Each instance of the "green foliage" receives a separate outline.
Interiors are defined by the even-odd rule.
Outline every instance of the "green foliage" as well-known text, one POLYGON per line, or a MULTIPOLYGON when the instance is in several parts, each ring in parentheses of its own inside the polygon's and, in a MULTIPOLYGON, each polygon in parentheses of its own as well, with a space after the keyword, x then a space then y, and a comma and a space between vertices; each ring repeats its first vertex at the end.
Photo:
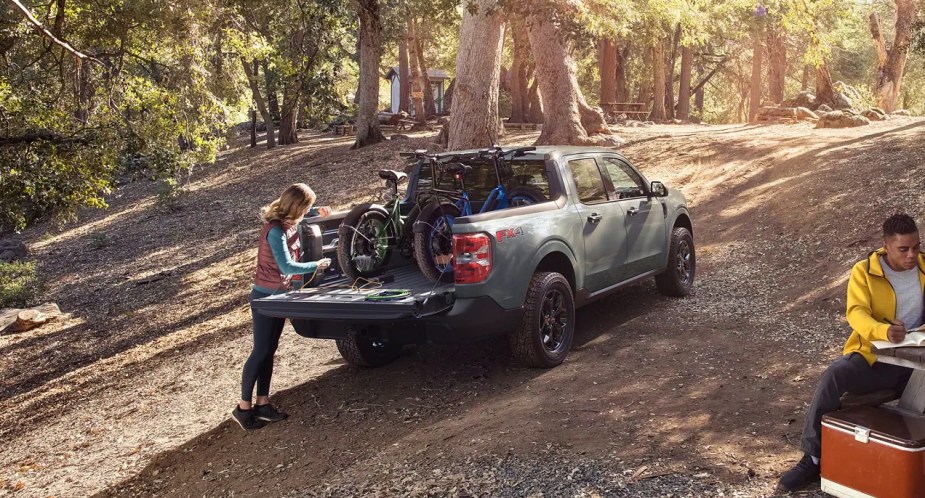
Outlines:
POLYGON ((174 178, 166 178, 160 181, 156 192, 155 203, 156 207, 167 212, 174 212, 182 209, 182 202, 188 193, 187 189, 182 186, 179 181, 174 178))
POLYGON ((44 287, 36 272, 35 264, 31 262, 14 262, 6 263, 0 262, 0 308, 22 308, 34 305, 44 291, 44 287))

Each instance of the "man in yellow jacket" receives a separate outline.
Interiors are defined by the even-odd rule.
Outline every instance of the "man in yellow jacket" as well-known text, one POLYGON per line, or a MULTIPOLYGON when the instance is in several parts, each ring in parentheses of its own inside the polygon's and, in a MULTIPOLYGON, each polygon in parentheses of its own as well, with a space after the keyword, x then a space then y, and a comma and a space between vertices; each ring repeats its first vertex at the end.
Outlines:
POLYGON ((871 340, 903 341, 907 330, 922 325, 925 306, 925 258, 920 251, 920 237, 914 220, 906 214, 893 214, 883 224, 884 246, 853 266, 848 286, 847 295, 847 320, 853 330, 844 347, 843 356, 834 361, 823 374, 807 414, 801 444, 804 456, 794 467, 782 475, 778 487, 786 492, 798 490, 820 480, 821 422, 823 415, 839 408, 841 396, 846 393, 864 393, 885 389, 903 390, 911 374, 911 369, 878 362, 876 355, 871 352, 871 340))

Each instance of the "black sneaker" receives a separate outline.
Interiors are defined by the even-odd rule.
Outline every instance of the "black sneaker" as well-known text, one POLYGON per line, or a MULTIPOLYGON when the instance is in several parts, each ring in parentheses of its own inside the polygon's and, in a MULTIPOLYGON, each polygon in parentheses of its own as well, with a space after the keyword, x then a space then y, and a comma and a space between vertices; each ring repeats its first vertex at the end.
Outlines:
POLYGON ((250 432, 261 428, 266 425, 263 421, 259 420, 255 417, 256 410, 253 408, 249 410, 243 410, 238 406, 236 406, 232 413, 232 418, 246 431, 250 432))
POLYGON ((281 421, 287 418, 289 415, 278 410, 271 404, 266 404, 264 405, 255 405, 253 408, 255 418, 261 421, 270 422, 276 422, 281 421))
POLYGON ((791 469, 783 474, 780 478, 778 488, 784 491, 795 491, 803 489, 814 483, 819 482, 820 478, 820 466, 814 463, 810 455, 805 454, 801 460, 791 469))

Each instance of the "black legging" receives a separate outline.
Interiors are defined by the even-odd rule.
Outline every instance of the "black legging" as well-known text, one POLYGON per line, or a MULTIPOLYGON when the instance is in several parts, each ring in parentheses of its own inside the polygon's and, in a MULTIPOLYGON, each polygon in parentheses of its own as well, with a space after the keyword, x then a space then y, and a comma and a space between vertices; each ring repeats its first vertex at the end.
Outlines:
MULTIPOLYGON (((251 304, 254 343, 252 351, 243 368, 242 379, 242 391, 241 400, 251 402, 255 383, 258 397, 269 395, 269 391, 273 368, 273 360, 286 319, 266 316, 257 313, 251 304)), ((271 295, 253 289, 250 295, 250 302, 271 295)))

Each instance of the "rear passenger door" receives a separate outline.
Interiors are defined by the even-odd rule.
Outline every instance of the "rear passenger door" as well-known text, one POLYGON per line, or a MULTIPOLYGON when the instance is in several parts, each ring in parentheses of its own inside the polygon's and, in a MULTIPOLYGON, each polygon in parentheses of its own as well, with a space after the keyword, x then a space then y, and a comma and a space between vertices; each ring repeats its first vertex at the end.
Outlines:
POLYGON ((625 224, 623 211, 619 203, 612 200, 597 160, 592 156, 569 158, 568 163, 575 203, 583 228, 585 283, 586 290, 593 292, 603 289, 620 281, 627 254, 627 247, 625 243, 625 224))
POLYGON ((602 160, 605 177, 612 186, 612 195, 625 213, 625 223, 627 254, 625 279, 662 267, 665 263, 665 256, 667 249, 666 211, 663 198, 648 196, 648 188, 644 179, 632 166, 616 156, 604 156, 602 160))

